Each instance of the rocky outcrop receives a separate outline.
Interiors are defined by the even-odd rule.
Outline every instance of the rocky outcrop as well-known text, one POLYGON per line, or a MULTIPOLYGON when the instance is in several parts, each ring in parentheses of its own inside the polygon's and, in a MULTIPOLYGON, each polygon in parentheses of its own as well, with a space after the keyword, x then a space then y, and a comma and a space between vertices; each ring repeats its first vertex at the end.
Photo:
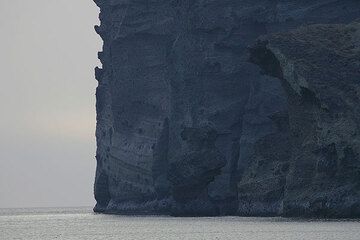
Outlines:
POLYGON ((359 16, 360 6, 357 0, 338 1, 334 0, 308 1, 283 0, 279 1, 257 0, 168 1, 160 0, 147 1, 125 0, 95 0, 100 9, 101 25, 94 28, 104 41, 103 50, 98 54, 103 66, 94 71, 99 84, 96 94, 97 108, 97 167, 95 183, 96 212, 124 213, 191 215, 280 214, 285 186, 284 179, 288 172, 289 153, 281 146, 288 143, 290 132, 286 124, 281 123, 287 119, 286 95, 276 75, 266 76, 259 67, 248 61, 249 55, 248 48, 260 35, 288 31, 304 24, 319 23, 347 23, 359 16), (266 183, 267 178, 275 179, 272 186, 267 187, 256 182, 266 183), (269 188, 258 194, 254 187, 269 188), (263 204, 265 199, 271 199, 271 204, 263 204), (265 210, 271 205, 271 210, 265 210))
POLYGON ((303 216, 346 217, 360 216, 360 137, 360 109, 359 105, 360 97, 360 23, 355 23, 348 25, 315 25, 298 29, 289 33, 274 35, 260 40, 252 49, 251 60, 259 65, 269 74, 281 79, 288 99, 289 122, 291 133, 291 144, 290 169, 286 179, 283 205, 283 214, 287 216, 303 216))

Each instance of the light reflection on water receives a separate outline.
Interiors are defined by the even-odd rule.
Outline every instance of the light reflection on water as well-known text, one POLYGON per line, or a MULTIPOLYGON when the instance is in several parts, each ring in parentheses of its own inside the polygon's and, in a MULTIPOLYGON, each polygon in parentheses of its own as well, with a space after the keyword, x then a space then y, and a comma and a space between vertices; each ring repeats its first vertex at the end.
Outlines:
POLYGON ((32 240, 68 239, 75 240, 110 240, 115 239, 128 240, 184 240, 188 239, 197 240, 228 239, 261 240, 302 240, 306 239, 313 240, 360 240, 360 221, 353 220, 310 221, 279 218, 250 218, 230 217, 208 218, 180 218, 151 216, 141 217, 101 215, 92 213, 90 208, 45 208, 43 209, 0 209, 0 240, 13 240, 17 239, 32 240))

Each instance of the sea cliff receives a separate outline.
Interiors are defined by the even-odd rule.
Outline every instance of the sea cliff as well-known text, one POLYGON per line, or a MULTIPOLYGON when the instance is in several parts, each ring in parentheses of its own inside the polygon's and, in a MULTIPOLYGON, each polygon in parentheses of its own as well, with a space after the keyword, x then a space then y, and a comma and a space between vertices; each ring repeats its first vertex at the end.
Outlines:
POLYGON ((337 1, 331 0, 312 1, 218 0, 205 1, 201 0, 95 0, 100 9, 100 25, 94 28, 104 41, 103 50, 98 54, 103 67, 94 69, 99 84, 96 92, 97 128, 97 166, 95 184, 96 211, 121 214, 169 214, 177 216, 213 216, 222 215, 277 216, 352 217, 360 216, 359 113, 359 25, 354 21, 360 17, 360 3, 356 0, 337 1))

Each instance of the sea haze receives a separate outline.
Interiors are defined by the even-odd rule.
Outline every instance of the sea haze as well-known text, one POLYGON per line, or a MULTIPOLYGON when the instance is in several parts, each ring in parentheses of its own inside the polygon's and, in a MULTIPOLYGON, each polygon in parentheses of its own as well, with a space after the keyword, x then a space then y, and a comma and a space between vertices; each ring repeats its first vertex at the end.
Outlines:
POLYGON ((355 220, 333 221, 308 221, 279 218, 252 218, 230 217, 208 218, 180 218, 147 216, 149 217, 137 217, 93 214, 90 208, 44 208, 42 209, 0 209, 0 240, 7 240, 23 239, 30 240, 66 239, 77 240, 109 240, 113 239, 150 240, 189 239, 196 240, 229 239, 260 240, 302 240, 306 239, 313 240, 360 240, 360 221, 355 220))

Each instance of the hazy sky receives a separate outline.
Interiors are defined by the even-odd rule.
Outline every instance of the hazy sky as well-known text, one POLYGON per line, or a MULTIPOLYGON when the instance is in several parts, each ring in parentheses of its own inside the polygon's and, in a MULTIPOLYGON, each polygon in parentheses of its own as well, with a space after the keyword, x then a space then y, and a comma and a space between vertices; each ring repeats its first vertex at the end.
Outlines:
POLYGON ((9 207, 89 206, 93 204, 93 181, 95 169, 95 89, 97 84, 93 72, 94 67, 98 64, 97 53, 101 48, 101 40, 93 30, 93 26, 98 23, 98 7, 90 0, 0 0, 0 151, 0 208, 9 207))

